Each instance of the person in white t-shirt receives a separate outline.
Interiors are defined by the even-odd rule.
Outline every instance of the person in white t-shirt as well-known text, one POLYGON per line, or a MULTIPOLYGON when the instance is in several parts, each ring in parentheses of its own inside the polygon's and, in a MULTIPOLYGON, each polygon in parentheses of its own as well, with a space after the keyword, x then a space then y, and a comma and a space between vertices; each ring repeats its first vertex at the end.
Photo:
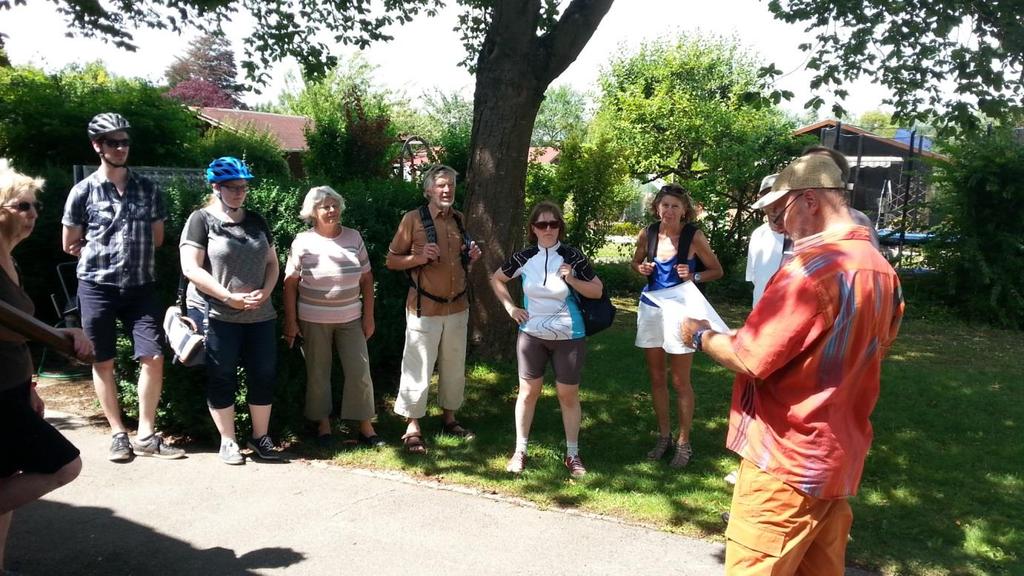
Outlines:
MULTIPOLYGON (((766 218, 765 222, 752 232, 749 244, 745 279, 753 284, 753 305, 757 304, 768 282, 780 267, 782 259, 785 235, 780 225, 772 222, 766 218)), ((759 191, 759 196, 769 192, 778 174, 772 174, 762 179, 759 191)))

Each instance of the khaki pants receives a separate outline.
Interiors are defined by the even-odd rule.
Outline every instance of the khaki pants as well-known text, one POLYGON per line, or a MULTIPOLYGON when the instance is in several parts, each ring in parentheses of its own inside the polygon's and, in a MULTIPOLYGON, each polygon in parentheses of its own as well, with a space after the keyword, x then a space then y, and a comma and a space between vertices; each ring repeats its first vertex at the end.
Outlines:
POLYGON ((845 550, 853 516, 846 498, 830 500, 811 497, 780 481, 743 459, 735 486, 727 534, 725 565, 727 576, 775 576, 788 575, 811 576, 842 576, 845 571, 845 550))
POLYGON ((464 402, 465 376, 465 361, 467 341, 468 310, 454 314, 428 317, 417 317, 415 312, 407 312, 407 327, 399 390, 394 409, 397 414, 414 419, 422 418, 426 413, 429 384, 436 363, 439 377, 438 394, 438 403, 444 410, 458 410, 464 402))
POLYGON ((340 418, 347 420, 369 420, 375 416, 373 385, 370 373, 366 340, 363 333, 361 319, 337 325, 300 321, 300 326, 305 343, 304 347, 307 376, 305 415, 307 419, 315 421, 329 417, 332 408, 331 377, 333 358, 332 347, 336 349, 341 362, 344 378, 340 418))

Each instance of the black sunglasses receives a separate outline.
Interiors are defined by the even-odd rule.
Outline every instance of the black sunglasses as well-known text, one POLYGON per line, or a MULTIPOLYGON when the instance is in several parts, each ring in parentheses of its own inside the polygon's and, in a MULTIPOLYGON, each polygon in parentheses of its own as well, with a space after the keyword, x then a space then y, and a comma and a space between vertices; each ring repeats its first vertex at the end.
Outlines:
POLYGON ((7 204, 3 206, 13 208, 20 212, 27 212, 29 209, 34 208, 38 214, 41 212, 43 208, 42 202, 36 201, 34 202, 22 201, 17 203, 7 204))
POLYGON ((533 223, 532 225, 539 230, 543 230, 560 229, 561 225, 561 221, 554 220, 552 221, 538 221, 533 223))
POLYGON ((131 140, 127 138, 124 139, 104 139, 103 144, 111 148, 117 149, 118 148, 126 148, 131 146, 131 140))

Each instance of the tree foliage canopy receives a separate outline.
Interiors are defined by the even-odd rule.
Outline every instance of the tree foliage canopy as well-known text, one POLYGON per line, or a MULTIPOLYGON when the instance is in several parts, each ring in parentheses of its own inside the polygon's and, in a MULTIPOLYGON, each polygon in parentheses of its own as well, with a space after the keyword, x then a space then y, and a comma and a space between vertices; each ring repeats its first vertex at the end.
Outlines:
POLYGON ((201 35, 192 42, 183 56, 176 57, 174 62, 166 69, 165 76, 169 85, 173 88, 184 82, 191 80, 199 80, 216 86, 236 102, 241 88, 237 80, 238 72, 234 53, 227 39, 223 36, 201 35))
POLYGON ((203 107, 234 108, 238 107, 238 101, 233 98, 220 87, 206 80, 198 79, 188 79, 178 83, 166 93, 167 97, 172 98, 186 105, 203 107))
MULTIPOLYGON (((978 125, 977 111, 994 118, 1004 117, 1022 106, 1024 89, 1024 36, 1020 0, 987 0, 979 2, 965 2, 958 0, 835 0, 828 2, 813 0, 771 0, 768 6, 778 19, 791 23, 804 22, 816 36, 816 43, 800 46, 811 55, 806 66, 816 72, 811 88, 829 90, 841 100, 848 94, 842 84, 862 76, 874 79, 894 91, 893 99, 884 102, 893 106, 897 120, 927 120, 933 117, 943 117, 953 124, 969 127, 978 125), (952 96, 945 93, 951 86, 954 90, 952 96)), ((806 104, 817 108, 823 103, 817 95, 806 104)), ((838 105, 833 112, 842 116, 842 106, 838 105)))
POLYGON ((624 153, 629 170, 642 181, 657 176, 670 178, 688 188, 709 215, 705 222, 712 244, 727 267, 745 251, 741 241, 752 222, 746 209, 755 197, 759 180, 775 170, 799 151, 800 144, 791 137, 792 124, 779 109, 767 103, 770 87, 764 85, 758 74, 758 64, 735 41, 696 36, 645 44, 634 53, 622 53, 611 62, 600 78, 602 92, 594 130, 605 135, 624 153))
POLYGON ((935 205, 942 222, 936 227, 937 241, 928 245, 929 259, 945 287, 949 304, 963 312, 963 317, 1012 328, 1024 329, 1024 222, 1019 207, 1024 204, 1024 139, 1007 129, 997 129, 988 134, 980 133, 952 144, 945 151, 950 160, 939 164, 936 177, 939 194, 935 205))
POLYGON ((536 146, 551 146, 558 147, 574 132, 583 131, 586 125, 586 100, 584 95, 567 86, 559 86, 550 89, 546 92, 536 120, 531 145, 536 146))

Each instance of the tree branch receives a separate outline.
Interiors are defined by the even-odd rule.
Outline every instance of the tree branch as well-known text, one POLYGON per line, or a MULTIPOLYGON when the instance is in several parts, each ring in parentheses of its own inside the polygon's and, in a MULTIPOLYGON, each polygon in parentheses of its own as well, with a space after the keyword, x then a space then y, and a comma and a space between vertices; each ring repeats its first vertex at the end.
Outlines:
POLYGON ((577 57, 587 43, 610 8, 614 0, 572 0, 552 29, 538 38, 537 48, 541 55, 539 73, 539 80, 546 86, 563 72, 577 57))

